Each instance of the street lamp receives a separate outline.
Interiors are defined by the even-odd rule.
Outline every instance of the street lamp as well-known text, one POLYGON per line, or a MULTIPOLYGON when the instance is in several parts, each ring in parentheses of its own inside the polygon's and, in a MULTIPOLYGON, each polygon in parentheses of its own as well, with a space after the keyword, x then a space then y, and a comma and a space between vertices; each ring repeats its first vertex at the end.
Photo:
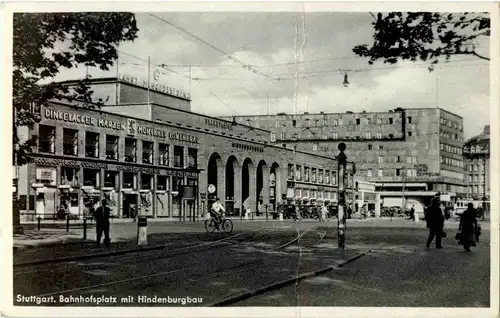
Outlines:
POLYGON ((341 143, 337 146, 340 152, 337 157, 338 163, 338 226, 338 244, 339 248, 345 249, 345 243, 346 221, 346 215, 345 211, 346 207, 346 187, 345 183, 346 171, 346 167, 347 157, 344 152, 347 146, 343 143, 341 143))

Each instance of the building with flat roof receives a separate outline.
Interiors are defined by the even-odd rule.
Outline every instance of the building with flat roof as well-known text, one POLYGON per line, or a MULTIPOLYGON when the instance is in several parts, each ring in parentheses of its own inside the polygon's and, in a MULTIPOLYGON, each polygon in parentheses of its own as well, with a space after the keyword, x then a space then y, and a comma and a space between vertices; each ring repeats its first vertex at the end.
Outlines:
POLYGON ((337 200, 337 161, 333 157, 280 147, 272 142, 272 134, 267 130, 195 113, 182 108, 167 106, 152 102, 148 103, 131 102, 91 109, 55 101, 46 106, 32 109, 40 121, 30 130, 24 127, 20 135, 37 135, 38 141, 32 152, 32 162, 20 168, 17 181, 21 204, 22 221, 35 216, 53 218, 59 206, 66 207, 72 216, 80 218, 103 199, 107 199, 114 215, 123 218, 131 218, 137 213, 151 217, 163 217, 173 219, 200 217, 215 197, 219 197, 226 206, 227 215, 238 215, 245 205, 253 211, 275 211, 278 204, 293 202, 320 204, 334 204, 337 200), (302 166, 311 170, 311 177, 304 178, 302 166))
POLYGON ((415 205, 418 210, 423 210, 423 206, 438 192, 452 194, 452 197, 465 193, 462 150, 463 140, 463 118, 440 108, 397 108, 386 112, 360 112, 328 113, 291 115, 287 114, 227 117, 221 117, 227 119, 233 118, 236 122, 270 130, 275 136, 275 143, 285 149, 294 146, 303 151, 315 153, 333 158, 338 153, 337 146, 341 141, 347 145, 346 154, 348 159, 356 163, 356 180, 375 184, 385 206, 401 206, 403 199, 408 206, 415 205))

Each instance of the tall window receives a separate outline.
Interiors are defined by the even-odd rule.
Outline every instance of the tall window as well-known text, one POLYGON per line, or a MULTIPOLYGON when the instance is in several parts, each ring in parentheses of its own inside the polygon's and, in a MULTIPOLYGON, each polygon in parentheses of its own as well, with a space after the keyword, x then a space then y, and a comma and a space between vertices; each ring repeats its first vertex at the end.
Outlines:
POLYGON ((77 156, 78 154, 78 130, 68 129, 64 128, 63 133, 63 153, 64 155, 68 155, 77 156))
POLYGON ((118 160, 118 147, 119 137, 117 136, 110 135, 106 135, 106 159, 111 160, 118 160))
POLYGON ((182 146, 174 146, 174 167, 178 167, 183 168, 184 166, 184 150, 182 146))
POLYGON ((142 162, 148 164, 153 164, 153 158, 154 158, 153 154, 154 150, 153 151, 154 144, 153 142, 147 141, 142 141, 142 162))
POLYGON ((311 173, 311 182, 315 183, 316 181, 316 169, 314 168, 312 168, 311 173))
POLYGON ((412 122, 412 117, 410 116, 407 117, 407 121, 410 125, 412 122))
POLYGON ((383 164, 384 162, 384 161, 382 156, 378 156, 378 162, 379 164, 383 164))
POLYGON ((371 139, 371 132, 366 132, 365 136, 367 140, 368 139, 371 139))
POLYGON ((169 164, 169 145, 160 143, 159 146, 159 165, 168 166, 169 164))
POLYGON ((38 150, 39 152, 48 153, 55 153, 55 127, 53 126, 40 125, 39 128, 38 146, 38 150))
POLYGON ((333 121, 333 126, 338 126, 338 121, 339 120, 335 119, 333 121))
POLYGON ((393 118, 389 118, 388 121, 389 124, 393 124, 393 118))
POLYGON ((319 183, 323 183, 323 170, 319 169, 321 170, 318 170, 318 181, 319 183))
POLYGON ((157 190, 159 190, 166 191, 168 188, 168 180, 167 176, 165 176, 157 175, 157 190))
POLYGON ((90 132, 86 132, 85 145, 85 153, 86 157, 98 158, 99 156, 99 133, 90 132))
POLYGON ((332 135, 333 139, 336 139, 334 140, 338 139, 338 132, 333 132, 333 137, 332 135))
POLYGON ((296 179, 297 181, 301 181, 301 173, 302 167, 298 165, 296 165, 296 179))
POLYGON ((137 149, 136 145, 137 145, 137 139, 127 138, 125 140, 125 162, 136 162, 137 153, 137 149))
POLYGON ((294 170, 294 165, 292 164, 288 164, 288 179, 290 180, 294 180, 295 173, 294 170))
POLYGON ((329 171, 325 171, 325 184, 330 184, 330 173, 329 171))
POLYGON ((382 137, 382 133, 381 132, 377 132, 377 139, 381 139, 382 137))
POLYGON ((360 125, 361 119, 360 118, 356 118, 356 125, 360 125))
POLYGON ((372 169, 371 168, 367 170, 367 177, 372 177, 372 169))
POLYGON ((100 170, 88 169, 84 169, 83 172, 83 185, 86 186, 99 187, 99 178, 100 170))
POLYGON ((379 177, 383 177, 383 170, 381 169, 378 170, 378 175, 379 177))
POLYGON ((412 177, 412 169, 407 169, 406 174, 407 177, 412 177))
POLYGON ((131 189, 135 188, 136 179, 136 175, 134 173, 128 172, 123 172, 123 182, 122 187, 131 189))
POLYGON ((280 135, 280 139, 283 140, 285 140, 285 134, 283 131, 280 135))
POLYGON ((107 187, 113 188, 117 188, 118 172, 114 171, 105 171, 104 174, 104 186, 107 187))
POLYGON ((396 163, 400 163, 401 161, 401 160, 400 156, 395 156, 395 161, 396 163))
POLYGON ((309 182, 309 167, 304 167, 304 180, 305 182, 309 182))
POLYGON ((331 174, 331 183, 332 185, 336 185, 337 183, 337 173, 336 171, 332 171, 331 174))
POLYGON ((78 168, 68 167, 62 167, 61 170, 61 184, 64 185, 77 186, 78 184, 79 170, 78 168))
POLYGON ((197 168, 197 153, 199 151, 195 148, 189 148, 188 151, 188 167, 191 168, 197 168))
POLYGON ((401 169, 396 169, 396 176, 400 176, 401 172, 401 169))
POLYGON ((276 140, 276 136, 274 132, 273 131, 270 135, 270 140, 271 142, 275 142, 276 140))

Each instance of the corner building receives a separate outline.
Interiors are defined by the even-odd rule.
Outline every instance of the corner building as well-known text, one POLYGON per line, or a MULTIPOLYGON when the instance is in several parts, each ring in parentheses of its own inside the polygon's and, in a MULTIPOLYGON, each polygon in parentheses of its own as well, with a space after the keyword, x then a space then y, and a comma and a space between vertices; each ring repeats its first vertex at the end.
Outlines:
MULTIPOLYGON (((250 124, 263 129, 269 129, 275 136, 276 144, 284 148, 295 147, 303 151, 329 156, 337 155, 337 147, 340 142, 345 143, 348 160, 356 163, 356 173, 355 178, 358 182, 374 184, 377 190, 367 200, 364 193, 358 193, 358 198, 370 205, 375 203, 376 212, 380 201, 385 206, 402 206, 403 201, 408 206, 415 205, 417 212, 422 212, 423 208, 437 192, 447 193, 454 197, 465 194, 462 151, 463 139, 463 118, 440 108, 398 108, 386 112, 358 112, 305 114, 292 115, 283 113, 275 115, 241 116, 233 118, 238 122, 250 124)), ((304 174, 310 173, 311 168, 305 167, 304 174)))
MULTIPOLYGON (((337 196, 336 172, 338 164, 333 158, 279 147, 271 143, 269 131, 190 112, 186 110, 153 103, 132 102, 105 106, 100 111, 54 101, 48 106, 33 110, 40 120, 28 134, 38 135, 38 142, 33 153, 33 162, 21 168, 18 181, 20 197, 23 202, 21 212, 33 212, 43 218, 53 218, 59 206, 67 206, 72 217, 80 217, 106 197, 115 217, 131 218, 136 210, 142 215, 175 219, 200 217, 214 198, 218 196, 226 207, 227 215, 238 215, 243 209, 243 203, 254 211, 264 212, 263 206, 267 205, 267 211, 274 211, 278 204, 293 201, 335 204, 337 196), (318 178, 306 179, 301 177, 299 168, 306 165, 317 171, 318 178), (192 187, 189 191, 182 186, 192 187)), ((134 85, 129 83, 117 81, 121 85, 134 85)), ((23 219, 33 214, 25 213, 23 219)))

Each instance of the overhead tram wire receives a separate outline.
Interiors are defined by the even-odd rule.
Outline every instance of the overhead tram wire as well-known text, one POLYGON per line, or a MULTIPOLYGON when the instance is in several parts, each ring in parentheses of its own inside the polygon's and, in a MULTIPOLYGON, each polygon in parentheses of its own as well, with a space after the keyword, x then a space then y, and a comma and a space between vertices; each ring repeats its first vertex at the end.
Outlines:
POLYGON ((252 66, 236 58, 203 39, 198 36, 175 24, 169 21, 154 14, 149 13, 149 15, 185 33, 206 45, 217 51, 225 56, 230 59, 242 65, 243 68, 254 73, 262 76, 272 80, 277 80, 277 78, 274 78, 269 75, 258 70, 252 66))

